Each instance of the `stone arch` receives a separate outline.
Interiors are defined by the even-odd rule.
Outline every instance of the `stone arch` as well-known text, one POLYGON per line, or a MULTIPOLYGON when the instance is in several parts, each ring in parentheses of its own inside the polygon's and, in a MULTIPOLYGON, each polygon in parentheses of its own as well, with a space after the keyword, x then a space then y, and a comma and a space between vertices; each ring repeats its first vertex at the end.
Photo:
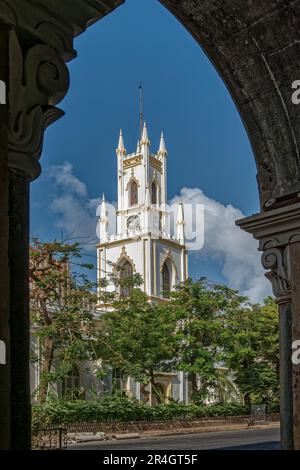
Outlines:
POLYGON ((155 171, 152 178, 151 185, 151 203, 155 205, 159 205, 161 202, 161 186, 158 180, 157 176, 156 171, 155 171), (155 188, 156 202, 152 202, 154 201, 153 194, 154 188, 154 184, 155 186, 155 188))
MULTIPOLYGON (((300 42, 298 36, 300 25, 299 6, 290 1, 280 2, 273 0, 258 2, 224 0, 220 3, 211 1, 195 1, 159 0, 183 25, 203 49, 228 88, 245 125, 256 159, 260 197, 262 209, 279 198, 295 195, 300 191, 300 134, 298 130, 298 108, 292 102, 292 85, 298 76, 298 58, 300 54, 300 42)), ((14 111, 10 116, 14 121, 10 127, 16 132, 10 134, 10 164, 19 170, 28 171, 31 179, 39 175, 38 160, 41 153, 43 138, 43 129, 64 114, 54 106, 64 97, 69 85, 67 73, 61 60, 68 61, 76 56, 73 46, 73 37, 81 33, 90 25, 123 4, 126 0, 76 0, 75 5, 54 0, 44 0, 33 5, 29 0, 24 0, 21 7, 17 1, 13 0, 8 7, 7 2, 1 4, 0 18, 15 27, 17 35, 13 43, 16 48, 16 56, 20 61, 19 70, 28 68, 29 62, 39 67, 41 60, 48 57, 52 67, 56 67, 58 79, 53 80, 51 73, 47 78, 49 67, 39 70, 39 79, 33 76, 28 83, 20 81, 12 87, 11 92, 14 111), (32 39, 29 51, 25 40, 23 55, 23 35, 19 35, 19 31, 26 31, 32 39), (22 152, 31 158, 17 158, 22 152), (31 15, 21 14, 26 8, 31 15), (44 73, 42 88, 40 77, 44 73), (47 13, 40 3, 45 4, 47 13)))
POLYGON ((151 203, 154 205, 158 204, 158 186, 156 180, 153 180, 151 186, 151 203))
POLYGON ((161 261, 160 266, 160 271, 161 289, 161 293, 168 292, 170 292, 174 286, 175 286, 178 281, 178 273, 175 261, 174 260, 172 255, 171 250, 167 250, 161 261), (164 287, 164 282, 166 278, 165 277, 167 273, 166 269, 168 270, 169 282, 169 289, 166 291, 164 287))
MULTIPOLYGON (((69 85, 68 71, 65 62, 77 57, 73 45, 74 38, 95 22, 122 4, 125 0, 75 0, 71 3, 58 0, 21 1, 13 0, 9 2, 1 0, 0 5, 0 34, 4 52, 0 58, 3 77, 10 86, 9 109, 3 111, 3 139, 1 135, 5 176, 2 183, 0 225, 4 227, 0 253, 2 270, 0 275, 4 288, 1 331, 11 352, 8 365, 11 371, 11 379, 7 373, 3 379, 3 399, 0 404, 1 412, 0 447, 5 448, 30 448, 30 393, 28 372, 29 351, 24 338, 29 329, 29 313, 28 296, 24 288, 28 283, 28 219, 29 181, 39 176, 44 132, 45 128, 64 114, 57 106, 67 92, 69 85), (9 54, 15 59, 8 64, 7 58, 9 54), (14 291, 14 296, 9 297, 9 290, 14 291), (10 380, 13 386, 10 392, 10 380)), ((257 167, 257 177, 262 213, 260 218, 238 224, 259 239, 263 238, 261 224, 262 218, 266 229, 268 215, 283 207, 294 207, 299 202, 300 182, 300 150, 299 109, 292 100, 294 81, 299 78, 298 59, 300 55, 300 1, 290 0, 238 1, 218 0, 159 0, 162 4, 179 20, 204 50, 225 83, 244 122, 255 156, 257 167)), ((278 229, 280 250, 287 247, 279 239, 284 231, 299 230, 299 213, 294 216, 296 228, 285 225, 284 217, 275 221, 285 226, 278 229)), ((298 394, 295 400, 295 446, 300 449, 299 416, 300 402, 298 394)), ((272 279, 280 278, 277 264, 268 265, 272 279)), ((295 268, 291 275, 294 286, 300 286, 299 274, 295 268)), ((284 401, 291 415, 289 404, 294 400, 290 394, 284 401)), ((284 447, 289 448, 291 440, 284 432, 284 447)), ((293 254, 299 243, 292 243, 293 254)), ((288 288, 286 298, 292 295, 288 288)), ((296 384, 299 389, 299 380, 296 376, 296 384)))
POLYGON ((126 284, 122 285, 122 280, 132 277, 136 270, 135 265, 133 261, 127 254, 125 247, 123 245, 122 249, 121 254, 118 260, 115 265, 114 270, 114 275, 120 278, 119 293, 121 297, 128 297, 132 288, 126 284))
MULTIPOLYGON (((133 260, 127 253, 125 246, 123 246, 121 250, 121 253, 116 263, 115 264, 115 268, 116 270, 116 267, 122 265, 122 263, 126 262, 126 261, 130 263, 131 264, 133 268, 133 272, 136 272, 136 268, 135 264, 133 260)), ((117 271, 113 271, 115 272, 117 271)))
POLYGON ((135 176, 133 171, 132 174, 126 186, 126 190, 128 194, 128 206, 133 206, 138 204, 139 200, 139 189, 140 185, 138 180, 135 176))

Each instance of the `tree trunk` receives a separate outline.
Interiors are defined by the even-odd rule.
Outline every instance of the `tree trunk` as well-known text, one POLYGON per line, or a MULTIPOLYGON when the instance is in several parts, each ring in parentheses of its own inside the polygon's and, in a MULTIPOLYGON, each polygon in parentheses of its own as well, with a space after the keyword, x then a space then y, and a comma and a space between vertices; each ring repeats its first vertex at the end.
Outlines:
POLYGON ((251 401, 250 392, 249 394, 248 392, 244 394, 244 405, 250 407, 251 405, 251 401))
POLYGON ((196 373, 191 373, 191 380, 192 390, 192 394, 194 394, 198 392, 197 376, 196 373))
POLYGON ((151 382, 152 391, 154 391, 155 396, 157 400, 157 403, 162 403, 161 396, 161 394, 159 390, 157 389, 156 384, 154 378, 152 378, 150 384, 151 382))
POLYGON ((53 358, 54 346, 54 342, 52 337, 46 337, 44 341, 44 350, 43 354, 44 356, 41 371, 40 377, 39 396, 39 403, 43 404, 46 401, 49 382, 48 377, 49 372, 50 374, 53 358))

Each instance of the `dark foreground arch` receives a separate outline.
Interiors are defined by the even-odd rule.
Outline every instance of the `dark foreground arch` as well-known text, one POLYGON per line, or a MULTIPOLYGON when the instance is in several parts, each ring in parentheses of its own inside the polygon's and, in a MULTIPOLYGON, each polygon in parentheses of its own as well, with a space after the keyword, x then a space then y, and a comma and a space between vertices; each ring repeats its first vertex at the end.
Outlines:
MULTIPOLYGON (((203 48, 226 84, 244 121, 254 152, 257 165, 257 178, 261 204, 261 213, 238 223, 259 240, 268 277, 271 281, 280 306, 281 336, 281 366, 282 440, 284 448, 300 447, 300 397, 299 366, 291 363, 292 341, 300 339, 300 205, 298 195, 300 191, 300 131, 300 106, 292 98, 294 81, 300 80, 299 58, 300 54, 300 0, 161 0, 162 4, 181 22, 203 48)), ((29 346, 28 283, 28 250, 29 182, 39 176, 43 138, 46 127, 62 116, 63 112, 56 106, 68 91, 69 79, 66 62, 74 58, 73 39, 90 25, 122 4, 124 0, 0 0, 0 79, 7 88, 6 104, 1 100, 0 109, 0 338, 7 345, 7 363, 0 366, 0 448, 25 448, 30 446, 30 409, 28 359, 29 346)))

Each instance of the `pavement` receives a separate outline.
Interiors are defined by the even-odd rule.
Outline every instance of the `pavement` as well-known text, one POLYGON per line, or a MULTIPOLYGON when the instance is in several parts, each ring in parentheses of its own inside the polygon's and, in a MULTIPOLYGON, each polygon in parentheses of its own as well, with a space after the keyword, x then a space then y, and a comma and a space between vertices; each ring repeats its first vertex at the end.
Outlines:
POLYGON ((233 429, 196 433, 169 435, 142 435, 140 438, 121 441, 109 440, 109 441, 85 443, 67 446, 71 450, 173 450, 207 450, 212 449, 227 450, 275 450, 280 448, 280 430, 278 424, 272 424, 265 426, 257 426, 249 428, 233 429))

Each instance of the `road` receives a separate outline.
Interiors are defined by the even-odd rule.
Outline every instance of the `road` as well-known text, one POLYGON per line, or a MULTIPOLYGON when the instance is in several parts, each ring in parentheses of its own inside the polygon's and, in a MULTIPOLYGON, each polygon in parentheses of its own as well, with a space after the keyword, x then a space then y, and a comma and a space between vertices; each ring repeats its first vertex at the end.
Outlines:
POLYGON ((151 437, 143 437, 138 439, 134 439, 121 441, 106 441, 98 443, 88 443, 69 446, 68 448, 74 450, 173 450, 194 450, 217 449, 244 450, 252 450, 257 449, 262 450, 279 449, 279 443, 280 439, 279 426, 269 426, 271 427, 245 429, 230 431, 209 432, 203 433, 167 436, 151 437))

